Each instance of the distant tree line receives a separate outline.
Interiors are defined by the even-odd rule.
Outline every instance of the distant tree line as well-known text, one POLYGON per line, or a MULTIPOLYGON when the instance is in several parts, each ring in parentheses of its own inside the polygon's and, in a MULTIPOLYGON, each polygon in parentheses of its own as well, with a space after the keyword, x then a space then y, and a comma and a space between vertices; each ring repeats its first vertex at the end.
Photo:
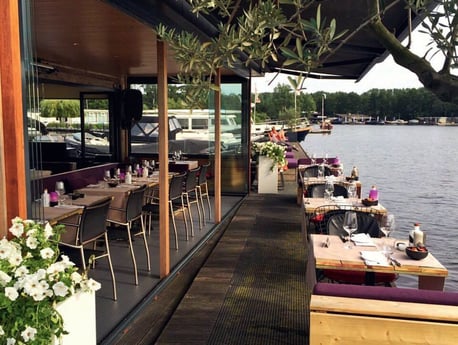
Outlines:
MULTIPOLYGON (((296 102, 297 112, 303 117, 309 117, 316 112, 321 114, 322 98, 325 93, 324 108, 324 114, 329 117, 338 114, 362 114, 374 117, 392 119, 392 118, 408 120, 423 117, 458 117, 458 105, 441 101, 431 92, 423 88, 418 89, 372 89, 360 95, 354 92, 338 92, 330 93, 322 91, 310 94, 302 93, 296 96, 296 102)), ((282 120, 282 114, 294 107, 294 94, 292 88, 284 83, 275 87, 273 92, 257 94, 259 103, 256 103, 256 120, 282 120)), ((253 103, 255 98, 253 93, 252 97, 253 103)))

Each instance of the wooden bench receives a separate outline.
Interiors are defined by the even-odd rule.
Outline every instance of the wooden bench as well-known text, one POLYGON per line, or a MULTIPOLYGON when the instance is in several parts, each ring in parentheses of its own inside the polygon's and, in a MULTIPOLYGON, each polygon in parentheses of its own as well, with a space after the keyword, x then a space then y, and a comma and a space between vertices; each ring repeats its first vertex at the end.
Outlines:
POLYGON ((458 337, 458 293, 437 291, 371 286, 361 286, 342 284, 317 283, 310 299, 310 345, 321 344, 375 344, 379 345, 390 344, 456 344, 458 337))

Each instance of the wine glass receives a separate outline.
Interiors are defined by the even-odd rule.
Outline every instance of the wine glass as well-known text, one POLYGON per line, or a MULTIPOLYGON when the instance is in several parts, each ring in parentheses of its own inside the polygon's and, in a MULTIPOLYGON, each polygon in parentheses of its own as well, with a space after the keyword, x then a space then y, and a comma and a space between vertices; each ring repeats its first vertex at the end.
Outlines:
POLYGON ((57 181, 55 185, 55 191, 58 195, 58 205, 62 205, 64 204, 65 196, 65 191, 64 182, 60 181, 57 181))
POLYGON ((388 214, 383 215, 380 224, 380 229, 384 235, 385 236, 383 240, 382 248, 382 252, 383 252, 388 256, 392 253, 393 249, 393 241, 390 236, 391 236, 395 229, 395 218, 393 214, 388 213, 388 214))
POLYGON ((316 155, 317 154, 313 153, 311 159, 311 164, 314 165, 316 164, 316 155))
POLYGON ((347 232, 348 236, 348 242, 345 246, 346 249, 352 249, 351 238, 352 233, 356 231, 358 227, 357 217, 357 213, 353 211, 346 211, 344 215, 343 229, 347 232))
POLYGON ((325 153, 323 161, 323 164, 327 165, 328 163, 328 153, 325 153))

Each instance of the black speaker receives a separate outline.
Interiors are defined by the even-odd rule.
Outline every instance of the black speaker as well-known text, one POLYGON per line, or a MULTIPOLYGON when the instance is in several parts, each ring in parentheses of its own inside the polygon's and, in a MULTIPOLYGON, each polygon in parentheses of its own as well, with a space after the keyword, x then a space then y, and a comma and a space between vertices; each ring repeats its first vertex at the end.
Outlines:
POLYGON ((142 95, 141 91, 133 89, 126 89, 122 91, 121 101, 122 107, 122 124, 123 128, 130 128, 132 122, 138 122, 142 117, 143 108, 142 95))

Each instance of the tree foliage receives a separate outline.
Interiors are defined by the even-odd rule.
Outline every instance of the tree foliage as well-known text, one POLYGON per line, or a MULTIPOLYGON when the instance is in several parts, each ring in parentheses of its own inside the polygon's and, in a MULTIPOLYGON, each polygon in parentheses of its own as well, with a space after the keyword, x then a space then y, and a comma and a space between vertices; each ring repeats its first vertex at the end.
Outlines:
POLYGON ((192 93, 187 100, 190 102, 208 95, 208 90, 215 89, 213 79, 218 69, 225 67, 230 68, 242 63, 248 66, 254 62, 265 68, 269 61, 283 61, 283 65, 300 64, 305 72, 318 65, 321 56, 330 50, 330 45, 345 33, 337 33, 335 19, 331 19, 328 24, 327 20, 321 16, 321 10, 319 5, 315 17, 310 19, 304 19, 302 13, 315 1, 311 0, 271 0, 250 2, 247 8, 245 2, 226 0, 190 0, 193 11, 196 15, 213 14, 220 19, 218 26, 218 33, 210 41, 202 42, 196 34, 184 31, 179 32, 160 24, 156 29, 158 36, 169 44, 180 67, 181 72, 177 77, 179 83, 190 85, 188 92, 192 93), (292 15, 285 16, 282 5, 287 5, 289 9, 293 9, 292 15), (294 42, 294 50, 288 47, 290 42, 294 42))
POLYGON ((73 117, 80 117, 80 105, 79 101, 75 100, 42 100, 40 103, 40 108, 41 116, 46 117, 54 117, 60 120, 64 118, 73 117))
POLYGON ((422 30, 431 36, 430 48, 424 57, 420 57, 412 53, 408 47, 403 46, 382 22, 384 8, 382 2, 378 0, 369 0, 369 14, 373 19, 369 24, 370 29, 374 32, 381 43, 392 55, 396 63, 408 69, 417 75, 424 87, 432 92, 443 101, 452 102, 458 105, 458 79, 456 75, 458 64, 457 46, 458 40, 458 2, 454 0, 405 0, 408 8, 420 15, 425 15, 427 19, 422 24, 422 30), (427 60, 437 53, 443 54, 444 62, 441 70, 436 71, 427 60))
MULTIPOLYGON (((372 89, 360 95, 353 92, 348 93, 342 92, 326 93, 325 110, 324 114, 331 117, 340 114, 363 114, 369 116, 391 119, 398 118, 405 120, 415 119, 419 117, 458 117, 458 105, 451 104, 440 100, 431 92, 424 88, 419 89, 372 89)), ((265 114, 269 120, 283 120, 291 109, 292 101, 292 93, 284 92, 289 89, 287 85, 280 85, 270 93, 261 93, 259 97, 262 103, 257 104, 257 112, 265 114)), ((301 93, 298 98, 301 116, 310 116, 315 112, 321 113, 321 102, 324 91, 320 91, 311 94, 301 93)))

